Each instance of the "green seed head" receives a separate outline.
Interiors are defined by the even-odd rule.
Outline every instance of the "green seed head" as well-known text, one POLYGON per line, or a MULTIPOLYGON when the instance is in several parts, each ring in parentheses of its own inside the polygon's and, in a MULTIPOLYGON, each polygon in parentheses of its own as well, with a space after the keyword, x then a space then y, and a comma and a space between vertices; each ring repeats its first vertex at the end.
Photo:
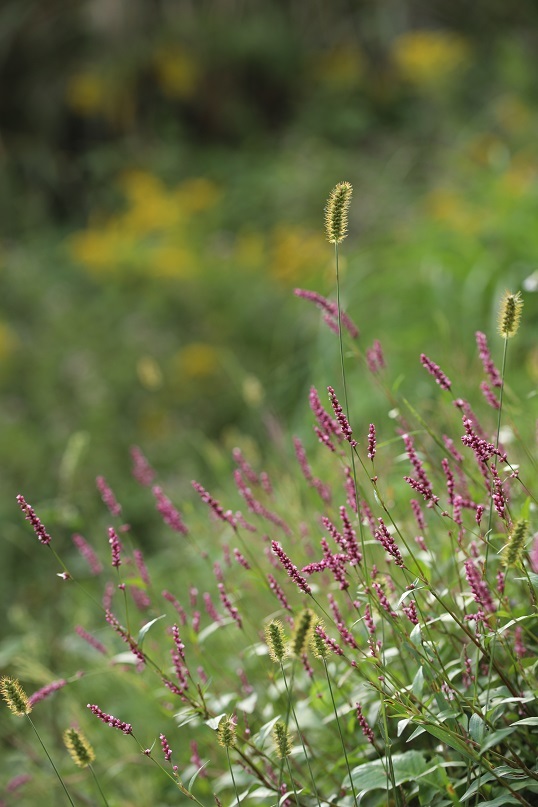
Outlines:
POLYGON ((277 663, 281 662, 288 654, 288 650, 283 625, 280 620, 273 620, 265 627, 265 634, 270 656, 273 661, 277 663))
POLYGON ((504 338, 512 338, 517 332, 519 325, 523 304, 520 291, 514 294, 506 291, 500 305, 498 321, 498 326, 499 334, 504 338))
POLYGON ((63 736, 64 743, 75 765, 82 768, 88 767, 95 760, 95 754, 93 749, 82 732, 73 728, 70 728, 64 731, 63 736))
POLYGON ((236 741, 236 725, 233 716, 224 716, 220 722, 217 731, 217 739, 220 745, 227 748, 234 748, 236 741))
POLYGON ((272 732, 277 751, 278 757, 283 758, 288 757, 291 753, 291 741, 289 733, 285 724, 283 721, 278 721, 275 725, 272 732))
POLYGON ((309 641, 310 635, 314 626, 315 618, 314 612, 310 609, 306 608, 299 614, 290 643, 290 651, 293 656, 300 657, 306 652, 309 641))
POLYGON ((324 631, 324 624, 322 620, 318 620, 313 626, 310 638, 313 652, 317 658, 324 659, 328 657, 330 652, 329 649, 321 636, 317 633, 316 628, 319 626, 324 631))
POLYGON ((511 567, 518 566, 521 561, 525 546, 525 540, 528 528, 528 522, 524 519, 520 519, 516 521, 511 534, 507 543, 503 549, 501 557, 502 562, 505 567, 511 567))
POLYGON ((352 185, 348 182, 342 182, 337 184, 331 192, 325 208, 325 225, 327 237, 330 243, 338 244, 343 241, 347 234, 348 212, 352 195, 352 185))
POLYGON ((0 681, 0 691, 2 696, 11 712, 16 715, 21 716, 29 714, 32 709, 27 696, 20 684, 18 680, 7 677, 3 677, 0 681))

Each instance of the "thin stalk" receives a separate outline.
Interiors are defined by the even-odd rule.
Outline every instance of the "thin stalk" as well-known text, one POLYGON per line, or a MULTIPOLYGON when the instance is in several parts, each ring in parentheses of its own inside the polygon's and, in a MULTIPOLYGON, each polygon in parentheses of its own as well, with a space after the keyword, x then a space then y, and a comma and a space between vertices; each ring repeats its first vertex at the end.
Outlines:
POLYGON ((236 783, 230 758, 229 749, 230 748, 226 747, 227 758, 231 776, 233 784, 236 797, 237 805, 241 804, 241 801, 240 801, 236 783))
POLYGON ((93 766, 91 764, 88 766, 91 772, 103 801, 106 806, 107 807, 109 807, 109 804, 103 792, 98 779, 94 770, 93 766))
POLYGON ((72 807, 75 807, 74 803, 61 776, 45 746, 41 738, 37 729, 30 716, 27 714, 26 716, 32 727, 46 755, 49 760, 64 791, 72 807))
POLYGON ((357 797, 351 773, 351 771, 347 753, 336 706, 329 674, 325 657, 323 658, 323 662, 326 674, 328 684, 336 721, 344 754, 353 796, 354 804, 357 804, 357 797))

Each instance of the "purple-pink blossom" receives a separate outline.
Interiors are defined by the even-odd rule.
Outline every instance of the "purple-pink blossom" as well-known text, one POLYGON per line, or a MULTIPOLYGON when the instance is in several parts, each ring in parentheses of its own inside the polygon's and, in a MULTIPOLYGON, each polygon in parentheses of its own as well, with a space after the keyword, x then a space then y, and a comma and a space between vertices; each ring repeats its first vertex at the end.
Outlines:
POLYGON ((170 528, 179 533, 184 535, 188 534, 188 529, 184 523, 181 515, 159 486, 153 486, 152 491, 156 501, 156 508, 161 515, 164 521, 170 528))
POLYGON ((435 379, 437 384, 444 390, 451 390, 451 382, 438 365, 436 364, 423 353, 420 355, 420 360, 422 364, 435 379))
POLYGON ((36 514, 34 510, 25 500, 23 496, 19 494, 16 498, 22 511, 25 515, 26 520, 29 521, 33 528, 36 536, 42 545, 48 545, 51 541, 51 537, 46 531, 44 526, 36 514))

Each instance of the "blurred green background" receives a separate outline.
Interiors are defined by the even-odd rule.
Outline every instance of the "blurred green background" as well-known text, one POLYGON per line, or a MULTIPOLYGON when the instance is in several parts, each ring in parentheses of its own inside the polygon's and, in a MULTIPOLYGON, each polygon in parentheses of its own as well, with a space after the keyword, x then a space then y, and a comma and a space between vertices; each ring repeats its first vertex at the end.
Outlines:
MULTIPOLYGON (((160 548, 152 505, 130 478, 129 446, 141 445, 177 504, 192 496, 189 479, 200 476, 209 488, 225 484, 225 453, 238 443, 264 458, 282 432, 308 434, 308 386, 338 382, 337 343, 314 309, 291 293, 296 286, 334 294, 333 253, 323 234, 323 208, 330 189, 343 178, 354 184, 349 237, 342 247, 342 288, 345 305, 359 326, 363 350, 379 338, 386 352, 390 374, 416 403, 432 391, 417 358, 424 350, 452 376, 478 367, 473 332, 479 328, 493 335, 497 302, 503 289, 526 288, 525 325, 511 355, 511 385, 526 393, 538 382, 537 303, 532 291, 538 284, 538 6, 535 2, 383 0, 196 0, 3 0, 0 11, 0 466, 2 663, 10 663, 13 636, 50 589, 50 576, 40 576, 41 556, 14 501, 20 491, 37 510, 61 549, 71 553, 69 534, 88 527, 105 537, 107 517, 95 488, 95 476, 104 474, 123 501, 127 519, 145 536, 147 552, 160 548)), ((358 386, 353 400, 357 415, 369 411, 358 386)), ((535 398, 524 409, 536 416, 535 398)))

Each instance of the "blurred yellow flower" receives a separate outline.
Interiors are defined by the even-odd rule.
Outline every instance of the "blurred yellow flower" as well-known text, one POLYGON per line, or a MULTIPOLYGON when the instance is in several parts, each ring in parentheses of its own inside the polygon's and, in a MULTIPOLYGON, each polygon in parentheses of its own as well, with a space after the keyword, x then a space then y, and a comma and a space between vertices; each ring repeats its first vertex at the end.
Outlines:
POLYGON ((538 177, 538 163, 532 154, 523 152, 515 155, 506 171, 501 175, 500 180, 501 190, 505 192, 514 198, 519 198, 526 195, 529 192, 535 192, 536 184, 538 177))
POLYGON ((265 239, 262 233, 248 231, 250 232, 240 232, 236 239, 234 251, 234 262, 238 265, 247 269, 258 268, 263 262, 266 248, 265 239))
POLYGON ((201 379, 213 375, 218 368, 219 364, 219 357, 218 352, 215 347, 206 343, 194 342, 187 345, 175 354, 172 361, 174 374, 178 376, 180 383, 186 379, 201 379))
POLYGON ((184 214, 191 215, 198 213, 211 208, 217 203, 220 197, 220 191, 215 183, 203 177, 195 177, 183 181, 174 191, 172 196, 176 203, 184 214))
POLYGON ((164 46, 157 49, 153 56, 153 62, 158 82, 164 93, 173 98, 186 99, 193 96, 197 87, 199 76, 199 69, 197 64, 189 53, 177 45, 173 46, 164 46))
POLYGON ((72 109, 79 114, 85 116, 91 116, 99 112, 103 109, 104 103, 106 96, 106 85, 103 76, 91 70, 87 70, 72 75, 67 82, 66 93, 67 102, 72 109))
POLYGON ((269 271, 274 278, 288 285, 294 285, 306 276, 318 271, 325 265, 327 258, 326 242, 322 234, 299 227, 280 225, 273 232, 271 238, 269 271))
POLYGON ((404 34, 395 39, 392 45, 392 54, 393 60, 402 76, 410 82, 420 86, 433 85, 443 81, 452 75, 456 69, 466 66, 469 62, 470 54, 469 44, 462 36, 447 31, 415 30, 404 34))
POLYGON ((189 225, 193 218, 216 204, 220 197, 220 191, 214 183, 204 178, 189 178, 170 190, 165 185, 157 176, 142 170, 130 170, 119 177, 119 184, 127 203, 126 210, 107 218, 96 220, 85 230, 74 234, 69 241, 69 249, 74 259, 95 274, 130 272, 135 270, 139 273, 162 278, 183 278, 192 276, 200 264, 195 257, 199 249, 189 225))
POLYGON ((172 243, 166 243, 153 249, 149 252, 147 265, 150 274, 155 277, 162 278, 187 278, 193 276, 196 271, 197 265, 194 254, 187 249, 179 245, 172 243))
POLYGON ((485 223, 485 217, 476 207, 472 207, 465 201, 464 197, 454 190, 442 187, 433 190, 426 198, 426 210, 433 219, 446 225, 453 231, 466 235, 473 235, 480 231, 485 223))
POLYGON ((152 357, 148 355, 143 355, 138 359, 137 366, 137 374, 141 384, 148 390, 156 390, 162 386, 163 375, 160 367, 156 360, 152 357))
POLYGON ((344 44, 328 50, 318 55, 314 63, 314 72, 318 80, 332 87, 346 89, 356 87, 364 73, 364 57, 356 45, 344 44))

